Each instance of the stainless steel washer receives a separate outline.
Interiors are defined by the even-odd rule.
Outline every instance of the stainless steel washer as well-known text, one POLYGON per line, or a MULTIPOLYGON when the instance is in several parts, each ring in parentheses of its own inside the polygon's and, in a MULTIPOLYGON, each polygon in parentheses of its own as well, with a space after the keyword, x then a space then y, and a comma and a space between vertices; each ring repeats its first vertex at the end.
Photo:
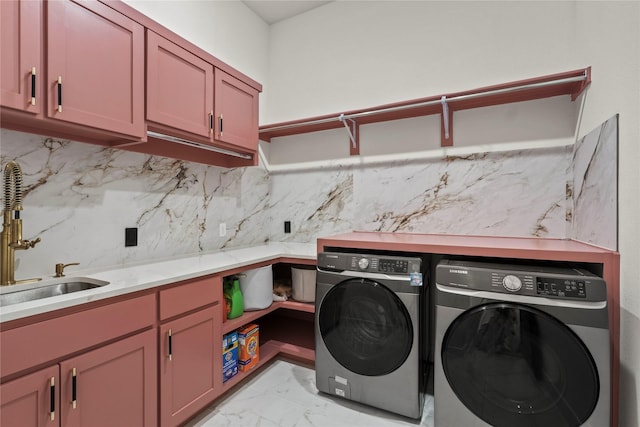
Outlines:
POLYGON ((608 426, 610 421, 610 350, 606 285, 601 278, 580 269, 443 260, 436 266, 435 397, 435 425, 439 427, 482 426, 508 427, 567 426, 608 426))
POLYGON ((422 311, 426 285, 423 281, 423 261, 418 257, 377 254, 357 254, 327 252, 318 254, 316 293, 315 339, 316 343, 316 384, 319 391, 379 408, 413 418, 421 418, 424 401, 426 351, 424 346, 427 342, 422 311))

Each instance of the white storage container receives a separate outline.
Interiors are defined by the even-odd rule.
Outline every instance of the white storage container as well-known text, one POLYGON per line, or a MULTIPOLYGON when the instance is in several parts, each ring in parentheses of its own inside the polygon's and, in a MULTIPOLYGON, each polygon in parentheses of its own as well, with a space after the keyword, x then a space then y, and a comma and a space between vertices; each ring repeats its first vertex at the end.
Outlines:
POLYGON ((292 298, 301 302, 315 302, 316 274, 316 266, 299 266, 291 268, 292 274, 292 298))
POLYGON ((267 308, 273 303, 273 284, 272 265, 267 266, 247 271, 239 275, 240 285, 241 291, 243 295, 244 307, 244 311, 259 310, 267 308))

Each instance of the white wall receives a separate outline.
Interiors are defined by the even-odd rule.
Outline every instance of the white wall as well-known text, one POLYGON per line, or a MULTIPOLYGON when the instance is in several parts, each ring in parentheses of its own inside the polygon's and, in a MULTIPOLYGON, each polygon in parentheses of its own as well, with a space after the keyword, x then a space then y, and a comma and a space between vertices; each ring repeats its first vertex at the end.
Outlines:
MULTIPOLYGON (((640 255, 640 201, 640 132, 638 121, 640 114, 640 2, 573 2, 464 2, 336 1, 297 17, 274 24, 270 31, 269 75, 267 81, 269 96, 262 122, 271 123, 374 106, 386 103, 446 93, 591 66, 593 82, 587 92, 578 133, 581 137, 615 114, 620 113, 619 144, 619 248, 621 255, 621 389, 620 426, 640 426, 638 407, 640 391, 640 275, 637 265, 640 255)), ((270 152, 278 151, 273 142, 270 152)))
POLYGON ((276 122, 452 92, 579 68, 587 64, 577 61, 567 63, 575 43, 573 30, 575 15, 573 3, 519 2, 337 1, 272 26, 270 40, 269 88, 272 93, 265 114, 266 122, 276 122))
POLYGON ((640 426, 640 411, 637 406, 640 401, 640 271, 637 264, 640 256, 640 181, 640 94, 640 2, 579 2, 576 12, 576 39, 580 39, 575 54, 593 67, 593 83, 588 93, 582 120, 581 134, 585 134, 613 113, 619 112, 619 249, 621 257, 621 324, 620 353, 621 373, 620 395, 621 399, 620 426, 640 426))

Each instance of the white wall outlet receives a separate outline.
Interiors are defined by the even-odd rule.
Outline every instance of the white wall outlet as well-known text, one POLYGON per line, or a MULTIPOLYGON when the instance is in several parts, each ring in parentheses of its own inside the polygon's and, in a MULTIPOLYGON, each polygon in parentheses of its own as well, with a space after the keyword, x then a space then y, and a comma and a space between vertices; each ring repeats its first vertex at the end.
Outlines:
POLYGON ((219 233, 220 237, 222 237, 226 236, 227 229, 226 228, 226 223, 220 223, 219 226, 219 233))

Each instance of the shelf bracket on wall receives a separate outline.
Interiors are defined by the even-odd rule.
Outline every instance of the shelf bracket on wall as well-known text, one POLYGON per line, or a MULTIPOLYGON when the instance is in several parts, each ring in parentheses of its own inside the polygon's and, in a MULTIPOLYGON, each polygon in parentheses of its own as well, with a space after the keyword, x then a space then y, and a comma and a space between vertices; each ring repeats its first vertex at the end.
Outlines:
POLYGON ((350 147, 350 155, 359 155, 359 125, 355 120, 350 118, 346 118, 344 114, 340 114, 339 119, 342 123, 347 131, 351 142, 350 147))
POLYGON ((447 101, 446 95, 442 95, 440 102, 442 106, 441 123, 441 147, 449 146, 453 146, 453 142, 452 133, 453 127, 452 123, 453 117, 453 110, 449 108, 449 105, 447 101))

